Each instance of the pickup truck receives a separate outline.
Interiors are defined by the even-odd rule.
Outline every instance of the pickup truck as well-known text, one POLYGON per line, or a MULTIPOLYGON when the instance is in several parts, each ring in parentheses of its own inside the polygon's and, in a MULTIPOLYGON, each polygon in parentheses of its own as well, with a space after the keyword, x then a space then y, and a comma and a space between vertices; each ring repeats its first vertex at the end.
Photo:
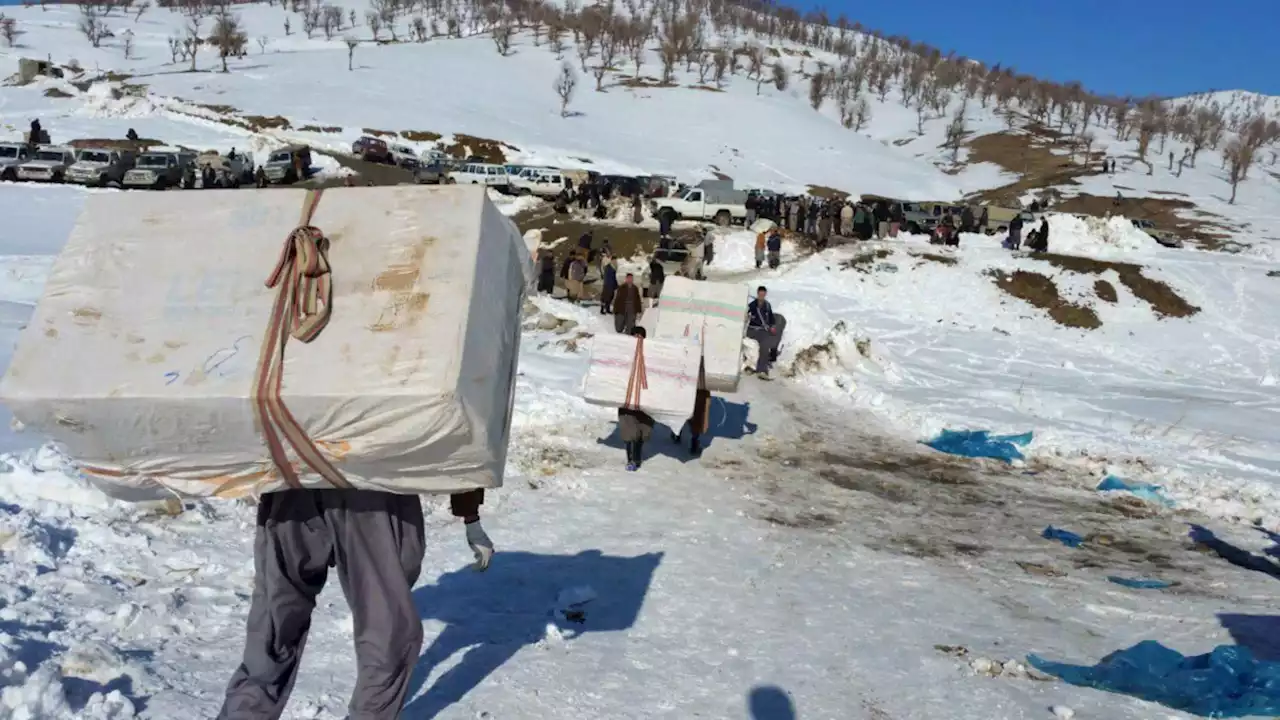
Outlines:
POLYGON ((104 187, 114 184, 121 185, 128 170, 132 169, 136 162, 136 156, 133 152, 102 148, 82 148, 76 152, 75 163, 66 171, 66 181, 73 183, 91 186, 104 187))
POLYGON ((195 163, 195 153, 172 151, 151 151, 143 154, 138 158, 134 168, 127 171, 124 176, 123 186, 127 188, 148 188, 160 190, 180 186, 183 174, 187 166, 195 163))
POLYGON ((24 180, 60 183, 64 181, 66 172, 75 161, 74 150, 68 147, 44 146, 38 148, 34 155, 26 162, 17 166, 16 171, 16 179, 24 180))
POLYGON ((742 199, 724 196, 700 187, 686 189, 681 196, 665 197, 651 201, 651 208, 655 217, 667 216, 673 221, 677 219, 714 220, 718 225, 726 226, 735 221, 742 222, 746 219, 745 193, 741 193, 742 199))
POLYGON ((12 181, 16 180, 16 167, 29 160, 29 149, 27 145, 15 143, 0 143, 0 180, 12 181))

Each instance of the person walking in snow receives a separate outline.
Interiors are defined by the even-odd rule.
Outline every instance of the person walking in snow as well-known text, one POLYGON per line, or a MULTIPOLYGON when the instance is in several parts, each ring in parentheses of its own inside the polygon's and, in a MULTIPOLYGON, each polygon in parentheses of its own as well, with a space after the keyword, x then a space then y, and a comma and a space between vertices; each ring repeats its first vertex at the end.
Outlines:
POLYGON ((789 221, 786 227, 794 232, 798 232, 801 221, 800 206, 798 200, 792 198, 788 205, 788 217, 789 221))
POLYGON ((822 251, 827 247, 832 228, 831 206, 829 204, 824 206, 819 216, 817 227, 817 248, 822 251))
MULTIPOLYGON (((701 455, 702 449, 700 439, 709 429, 710 406, 712 397, 710 391, 705 388, 705 359, 700 365, 698 386, 695 392, 695 401, 693 415, 684 423, 690 429, 690 453, 696 457, 701 455)), ((683 428, 672 434, 672 441, 679 443, 683 428)))
POLYGON ((632 197, 632 218, 634 224, 640 224, 643 220, 641 195, 638 193, 632 197))
MULTIPOLYGON (((655 422, 652 417, 639 408, 631 408, 621 407, 617 410, 619 435, 624 444, 627 461, 626 470, 632 472, 639 470, 643 461, 643 446, 651 437, 655 422)), ((632 330, 632 335, 637 338, 637 342, 642 342, 646 335, 644 327, 637 327, 632 330)))
POLYGON ((988 207, 983 205, 978 220, 978 232, 988 232, 989 216, 988 207))
POLYGON ((782 333, 785 327, 785 320, 775 314, 767 298, 767 288, 761 285, 757 290, 757 296, 747 306, 748 322, 747 337, 757 342, 758 352, 754 373, 766 379, 772 363, 776 361, 778 348, 781 342, 782 333))
POLYGON ((746 228, 750 228, 755 221, 757 214, 757 208, 759 200, 758 196, 754 195, 749 195, 746 200, 745 206, 746 210, 746 214, 744 223, 746 228))
POLYGON ((612 310, 614 317, 616 333, 631 335, 638 320, 643 316, 644 304, 639 287, 635 285, 633 273, 627 273, 622 284, 618 287, 612 301, 612 310))
POLYGON ((539 271, 537 286, 537 293, 553 294, 555 283, 555 260, 551 251, 547 249, 543 249, 539 251, 538 265, 539 271))
POLYGON ((609 255, 602 271, 602 285, 600 303, 600 314, 605 315, 609 313, 612 306, 613 300, 618 287, 617 268, 614 259, 609 255))
POLYGON ((975 218, 973 210, 971 206, 965 205, 962 209, 960 217, 959 231, 970 233, 975 232, 975 218))
POLYGON ((880 239, 887 238, 889 233, 890 213, 887 204, 884 200, 877 200, 873 207, 873 218, 875 222, 875 238, 880 239))
POLYGON ((1002 245, 1007 249, 1012 250, 1016 250, 1020 249, 1021 243, 1021 236, 1023 225, 1023 220, 1020 213, 1010 221, 1008 228, 1008 236, 1002 245))
POLYGON ((583 258, 581 253, 575 253, 570 265, 569 274, 566 284, 567 296, 570 302, 578 303, 582 299, 586 272, 587 263, 583 258))
POLYGON ((650 258, 649 267, 649 296, 653 301, 653 306, 657 306, 665 280, 665 269, 662 264, 658 261, 656 256, 650 258))
POLYGON ((712 264, 715 253, 715 243, 714 245, 715 236, 710 228, 705 228, 703 236, 703 264, 708 265, 712 264))
MULTIPOLYGON (((218 720, 275 720, 282 715, 295 682, 316 601, 325 584, 330 566, 335 568, 351 613, 357 664, 356 680, 347 715, 364 720, 394 720, 400 717, 413 670, 419 658, 423 639, 422 624, 412 594, 424 557, 424 519, 420 496, 356 489, 295 489, 264 494, 259 500, 254 545, 254 582, 242 662, 229 682, 218 720)), ((463 519, 466 539, 476 558, 476 570, 487 569, 495 548, 480 524, 483 489, 451 495, 452 514, 463 519)))
POLYGON ((768 231, 763 231, 757 234, 754 252, 755 265, 756 269, 760 269, 765 261, 766 257, 766 239, 768 235, 768 231))
POLYGON ((1031 251, 1039 253, 1048 251, 1049 233, 1049 226, 1047 217, 1043 217, 1041 225, 1029 240, 1028 246, 1031 251))
POLYGON ((669 238, 671 233, 673 222, 673 213, 670 211, 664 211, 659 213, 659 233, 660 239, 664 240, 669 238))
POLYGON ((842 205, 840 213, 840 229, 839 233, 842 237, 849 238, 853 236, 854 211, 853 206, 847 202, 842 205))
POLYGON ((768 264, 771 269, 776 269, 780 266, 781 235, 779 231, 775 228, 769 235, 766 241, 766 246, 768 258, 768 264))

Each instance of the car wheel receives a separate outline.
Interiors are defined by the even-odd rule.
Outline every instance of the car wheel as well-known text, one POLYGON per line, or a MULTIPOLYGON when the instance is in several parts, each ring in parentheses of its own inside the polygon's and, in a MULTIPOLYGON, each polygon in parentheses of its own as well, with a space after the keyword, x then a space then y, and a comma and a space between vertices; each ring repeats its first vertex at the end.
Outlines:
POLYGON ((11 168, 4 170, 0 175, 0 180, 9 181, 16 181, 16 175, 15 171, 11 168))
POLYGON ((452 185, 456 184, 456 179, 452 178, 447 178, 445 181, 446 184, 452 185))
POLYGON ((60 173, 54 173, 52 177, 52 182, 62 184, 60 183, 64 183, 64 176, 60 173))
POLYGON ((921 234, 921 229, 918 223, 912 222, 908 224, 907 229, 910 234, 921 234))
POLYGON ((726 210, 721 210, 716 214, 715 219, 716 224, 722 227, 726 227, 730 225, 731 221, 731 214, 726 210))

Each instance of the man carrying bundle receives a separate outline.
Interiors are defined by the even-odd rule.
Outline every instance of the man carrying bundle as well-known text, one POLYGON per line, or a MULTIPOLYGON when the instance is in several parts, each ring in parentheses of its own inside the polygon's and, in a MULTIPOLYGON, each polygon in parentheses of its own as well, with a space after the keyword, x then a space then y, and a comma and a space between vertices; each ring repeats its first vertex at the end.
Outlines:
MULTIPOLYGON (((626 470, 632 472, 639 469, 643 460, 643 444, 650 439, 655 423, 654 418, 638 408, 619 407, 617 412, 619 435, 625 446, 627 462, 626 470)), ((643 340, 647 334, 643 327, 635 327, 631 333, 639 340, 643 340)))

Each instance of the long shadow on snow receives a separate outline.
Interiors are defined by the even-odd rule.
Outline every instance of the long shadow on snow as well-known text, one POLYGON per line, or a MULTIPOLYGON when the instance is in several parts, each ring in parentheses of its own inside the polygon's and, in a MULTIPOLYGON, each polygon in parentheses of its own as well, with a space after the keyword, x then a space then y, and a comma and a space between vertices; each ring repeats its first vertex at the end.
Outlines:
POLYGON ((1249 615, 1221 613, 1217 617, 1222 627, 1228 631, 1237 645, 1248 648, 1259 661, 1280 661, 1280 616, 1249 615))
POLYGON ((654 573, 664 553, 653 553, 632 557, 607 556, 594 549, 572 555, 547 555, 519 552, 501 552, 495 555, 488 571, 480 574, 469 568, 443 574, 435 584, 419 588, 413 593, 420 617, 444 622, 445 628, 424 651, 411 677, 404 714, 405 718, 431 718, 460 699, 521 650, 544 639, 549 622, 556 625, 568 641, 588 632, 613 632, 626 630, 635 624, 654 573), (419 695, 432 671, 461 650, 463 658, 419 695))
MULTIPOLYGON (((712 396, 708 431, 701 438, 702 450, 709 448, 717 437, 728 440, 738 440, 757 431, 758 426, 748 420, 751 403, 736 403, 712 396)), ((697 459, 688 452, 687 422, 679 428, 672 428, 662 423, 656 423, 651 441, 645 444, 646 459, 656 452, 684 463, 697 459), (677 432, 682 433, 677 440, 677 432)), ((615 423, 613 431, 607 436, 597 440, 598 444, 621 450, 624 446, 615 423)))
MULTIPOLYGON (((1190 539, 1194 542, 1205 547, 1229 563, 1241 568, 1265 574, 1280 581, 1280 564, 1272 560, 1265 554, 1260 556, 1238 547, 1219 538, 1211 531, 1201 526, 1192 524, 1189 534, 1190 539)), ((1266 553, 1271 555, 1271 549, 1267 549, 1266 553)))
POLYGON ((749 710, 752 720, 796 720, 797 716, 794 704, 789 694, 784 690, 776 686, 769 685, 754 687, 749 696, 749 710))

